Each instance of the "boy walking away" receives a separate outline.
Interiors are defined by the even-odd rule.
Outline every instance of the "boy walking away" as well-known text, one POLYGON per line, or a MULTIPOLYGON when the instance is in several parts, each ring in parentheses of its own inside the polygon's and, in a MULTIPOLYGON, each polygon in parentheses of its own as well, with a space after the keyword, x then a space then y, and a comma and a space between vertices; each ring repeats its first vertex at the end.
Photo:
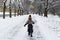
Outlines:
POLYGON ((32 21, 32 18, 30 14, 28 20, 24 26, 26 26, 28 23, 28 36, 29 34, 32 38, 33 28, 34 21, 32 21))

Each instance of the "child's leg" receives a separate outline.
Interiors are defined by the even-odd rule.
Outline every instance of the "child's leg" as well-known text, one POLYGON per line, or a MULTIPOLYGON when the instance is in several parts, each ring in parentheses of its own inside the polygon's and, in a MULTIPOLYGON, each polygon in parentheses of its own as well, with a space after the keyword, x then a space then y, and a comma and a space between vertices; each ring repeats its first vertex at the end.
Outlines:
POLYGON ((30 30, 28 28, 28 35, 30 35, 30 30))
POLYGON ((28 32, 28 35, 30 35, 30 32, 28 32))

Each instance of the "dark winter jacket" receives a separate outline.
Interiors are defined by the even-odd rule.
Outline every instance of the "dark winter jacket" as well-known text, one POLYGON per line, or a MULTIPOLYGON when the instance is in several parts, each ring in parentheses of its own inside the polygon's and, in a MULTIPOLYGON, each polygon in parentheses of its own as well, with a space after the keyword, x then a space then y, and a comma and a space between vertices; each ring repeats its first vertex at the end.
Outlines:
POLYGON ((28 24, 29 25, 30 24, 34 24, 34 22, 32 21, 27 21, 25 25, 24 26, 28 24))
POLYGON ((27 21, 25 25, 24 25, 25 27, 28 23, 28 32, 33 32, 33 25, 31 25, 35 23, 32 21, 27 21))

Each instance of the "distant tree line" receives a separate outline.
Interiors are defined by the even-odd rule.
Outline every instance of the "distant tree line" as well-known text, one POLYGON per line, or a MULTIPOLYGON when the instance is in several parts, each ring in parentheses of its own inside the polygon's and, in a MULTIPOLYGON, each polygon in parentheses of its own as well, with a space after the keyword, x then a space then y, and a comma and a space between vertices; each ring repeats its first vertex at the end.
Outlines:
MULTIPOLYGON (((48 13, 49 15, 48 11, 49 12, 54 15, 56 15, 56 13, 59 13, 60 5, 59 7, 60 1, 60 0, 50 0, 53 2, 49 2, 49 0, 34 0, 33 2, 28 0, 14 0, 13 4, 13 8, 12 5, 11 1, 13 0, 10 0, 9 5, 9 16, 11 19, 12 15, 12 7, 14 10, 14 14, 15 18, 17 14, 17 16, 22 15, 23 15, 23 12, 25 15, 25 11, 28 15, 30 10, 31 12, 30 8, 31 10, 30 5, 32 5, 33 6, 32 11, 34 13, 39 13, 37 14, 42 15, 45 17, 48 17, 48 13), (22 1, 22 6, 21 4, 22 1), (43 15, 43 14, 44 14, 45 15, 43 15)), ((4 4, 3 7, 3 18, 5 19, 6 4, 7 0, 4 0, 3 3, 4 4)))
MULTIPOLYGON (((13 6, 14 11, 14 15, 16 18, 16 14, 18 16, 23 14, 23 12, 22 14, 23 10, 21 10, 20 5, 20 2, 17 7, 15 3, 16 2, 18 1, 14 0, 14 5, 13 3, 14 8, 13 6)), ((5 19, 5 17, 6 5, 7 0, 4 0, 3 3, 3 19, 5 19)), ((11 0, 10 0, 9 5, 9 16, 11 19, 12 15, 12 5, 11 0)))

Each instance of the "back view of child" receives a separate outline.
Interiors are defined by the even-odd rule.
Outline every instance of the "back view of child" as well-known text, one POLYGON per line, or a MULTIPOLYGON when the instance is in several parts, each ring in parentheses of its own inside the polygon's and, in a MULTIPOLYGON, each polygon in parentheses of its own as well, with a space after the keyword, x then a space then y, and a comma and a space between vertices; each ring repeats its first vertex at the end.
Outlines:
POLYGON ((24 26, 26 26, 28 23, 28 35, 31 35, 32 38, 33 29, 33 25, 31 25, 35 23, 32 21, 32 18, 30 14, 28 20, 24 26))

